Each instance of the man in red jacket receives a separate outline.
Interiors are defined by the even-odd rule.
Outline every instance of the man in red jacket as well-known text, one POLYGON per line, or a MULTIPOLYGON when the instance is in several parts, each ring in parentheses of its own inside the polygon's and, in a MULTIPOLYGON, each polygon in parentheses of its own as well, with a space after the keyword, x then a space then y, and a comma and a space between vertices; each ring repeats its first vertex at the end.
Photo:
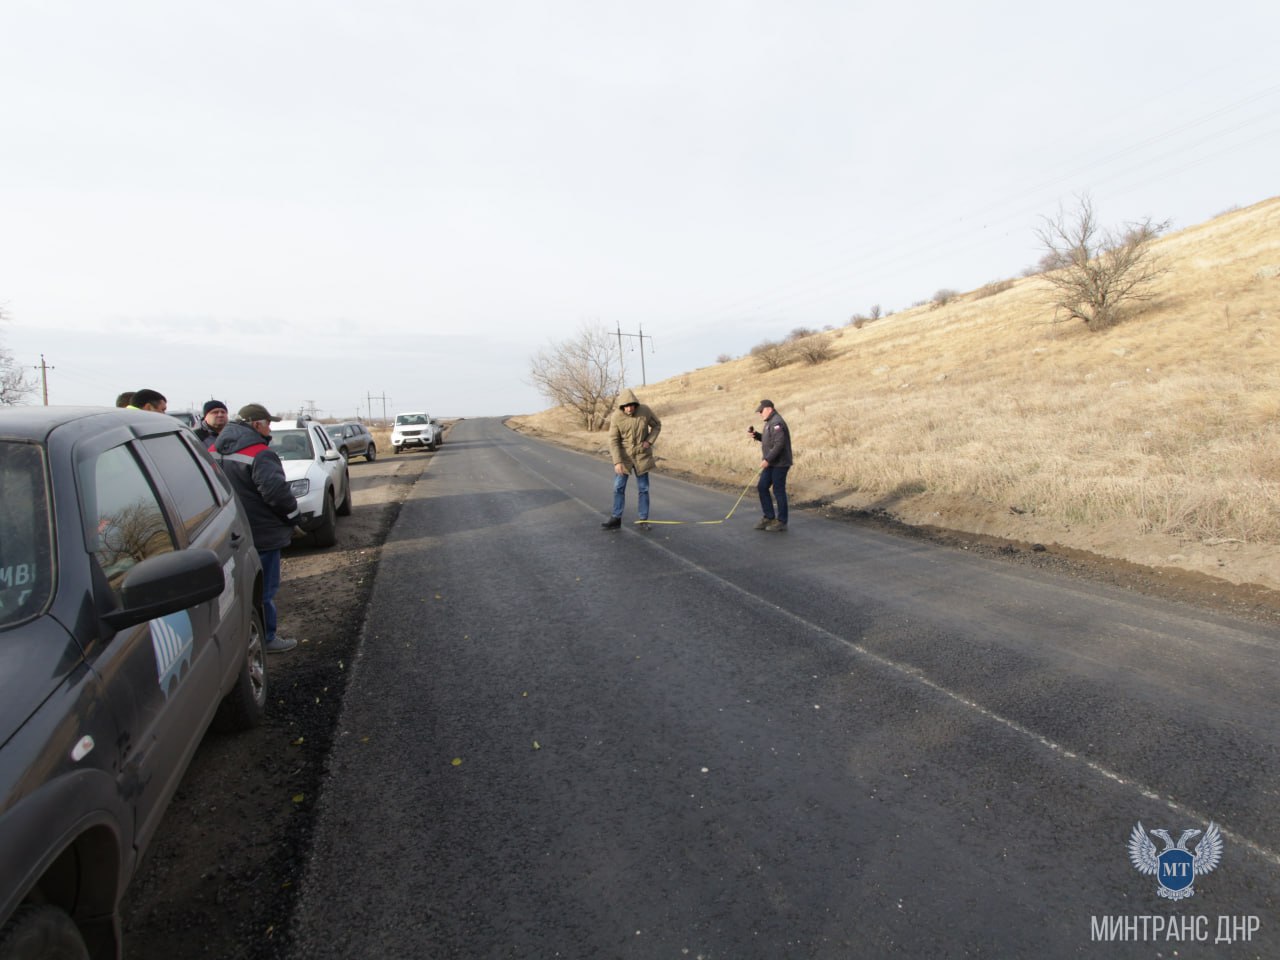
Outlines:
POLYGON ((274 600, 280 581, 282 548, 291 542, 295 525, 301 519, 296 499, 292 493, 278 455, 270 449, 271 423, 280 420, 260 404, 248 404, 240 409, 235 420, 224 427, 211 447, 211 452, 220 463, 248 519, 254 542, 262 563, 266 640, 264 648, 269 653, 279 653, 293 649, 298 641, 277 636, 277 610, 274 600))

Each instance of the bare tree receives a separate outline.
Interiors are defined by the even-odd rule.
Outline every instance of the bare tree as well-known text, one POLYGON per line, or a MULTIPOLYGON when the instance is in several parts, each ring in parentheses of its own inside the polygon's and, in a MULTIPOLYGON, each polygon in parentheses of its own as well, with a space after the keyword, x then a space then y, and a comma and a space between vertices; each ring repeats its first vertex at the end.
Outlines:
POLYGON ((1090 197, 1086 194, 1077 198, 1078 206, 1074 213, 1060 209, 1056 218, 1044 217, 1044 224, 1035 234, 1046 252, 1039 264, 1046 269, 1045 279, 1054 289, 1053 304, 1059 315, 1056 319, 1080 319, 1091 330, 1101 330, 1118 323, 1122 306, 1153 299, 1153 283, 1167 271, 1157 260, 1151 250, 1152 242, 1171 224, 1168 220, 1157 223, 1148 218, 1142 221, 1127 223, 1122 231, 1105 230, 1099 227, 1090 197))
POLYGON ((574 410, 585 429, 592 431, 603 429, 612 411, 612 402, 622 388, 618 341, 600 325, 583 327, 575 338, 554 343, 533 358, 531 366, 532 385, 550 402, 574 410))
MULTIPOLYGON (((36 388, 34 381, 13 358, 7 349, 0 345, 0 406, 19 404, 35 394, 36 388)), ((0 311, 0 324, 8 318, 0 311)))

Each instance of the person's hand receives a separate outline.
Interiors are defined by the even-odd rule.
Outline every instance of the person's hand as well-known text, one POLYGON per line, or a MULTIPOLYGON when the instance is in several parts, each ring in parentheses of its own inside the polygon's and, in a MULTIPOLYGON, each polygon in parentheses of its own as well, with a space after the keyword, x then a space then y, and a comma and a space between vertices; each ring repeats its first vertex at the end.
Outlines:
POLYGON ((763 469, 767 468, 769 466, 769 462, 766 460, 762 460, 760 464, 760 468, 763 469))
POLYGON ((627 471, 625 466, 621 463, 615 463, 614 466, 614 471, 616 475, 621 476, 626 475, 627 471))

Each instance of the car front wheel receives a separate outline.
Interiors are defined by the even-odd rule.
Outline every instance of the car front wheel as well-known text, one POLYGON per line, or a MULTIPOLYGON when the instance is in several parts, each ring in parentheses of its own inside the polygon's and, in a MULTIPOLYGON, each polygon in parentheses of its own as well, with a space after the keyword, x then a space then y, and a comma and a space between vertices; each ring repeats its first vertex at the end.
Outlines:
POLYGON ((266 660, 263 643, 264 633, 261 613, 255 609, 251 611, 245 657, 234 685, 219 705, 214 721, 214 728, 220 732, 238 732, 258 726, 264 720, 267 697, 266 660))
POLYGON ((89 954, 80 932, 68 914, 59 908, 48 905, 27 904, 18 908, 0 931, 0 955, 7 960, 88 960, 89 954))
POLYGON ((365 456, 366 461, 369 462, 376 460, 377 450, 374 444, 370 443, 367 449, 365 456))
POLYGON ((313 540, 316 546, 324 548, 333 546, 336 542, 336 510, 332 490, 326 492, 324 500, 323 513, 320 523, 313 531, 313 540))

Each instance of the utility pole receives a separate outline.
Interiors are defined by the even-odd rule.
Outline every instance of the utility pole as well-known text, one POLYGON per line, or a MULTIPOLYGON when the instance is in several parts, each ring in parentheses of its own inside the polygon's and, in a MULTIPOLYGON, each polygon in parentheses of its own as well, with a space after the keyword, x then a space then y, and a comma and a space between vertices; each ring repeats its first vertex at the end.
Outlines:
POLYGON ((369 415, 372 419, 373 400, 382 400, 382 425, 385 426, 386 422, 386 403, 389 398, 385 394, 377 395, 367 394, 369 415))
POLYGON ((640 355, 642 370, 642 385, 647 386, 647 376, 644 361, 644 340, 649 339, 651 351, 653 337, 643 333, 642 325, 638 325, 639 334, 623 333, 618 324, 617 333, 619 342, 620 362, 620 371, 624 386, 626 381, 624 368, 622 362, 622 338, 626 337, 640 340, 640 355))
POLYGON ((48 397, 47 376, 47 371, 57 367, 48 366, 42 352, 40 363, 35 369, 41 372, 42 395, 44 407, 49 405, 48 397))

